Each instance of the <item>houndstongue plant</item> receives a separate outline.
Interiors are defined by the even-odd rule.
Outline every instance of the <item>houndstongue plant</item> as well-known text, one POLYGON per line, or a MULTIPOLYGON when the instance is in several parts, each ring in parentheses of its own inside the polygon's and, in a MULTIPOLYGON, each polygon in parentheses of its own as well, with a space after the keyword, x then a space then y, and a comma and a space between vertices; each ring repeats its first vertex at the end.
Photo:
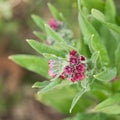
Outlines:
MULTIPOLYGON (((112 0, 90 0, 78 0, 78 17, 81 33, 82 34, 80 39, 76 40, 73 33, 69 28, 68 23, 62 14, 58 12, 56 8, 50 4, 47 4, 54 18, 47 22, 38 16, 32 15, 34 21, 41 30, 42 31, 35 31, 34 34, 43 41, 39 42, 35 40, 29 39, 27 41, 30 46, 43 56, 25 55, 14 55, 9 57, 18 64, 45 77, 47 79, 42 82, 36 82, 33 86, 33 88, 38 88, 39 90, 36 98, 45 104, 50 105, 62 112, 67 114, 69 110, 69 112, 73 114, 75 113, 82 112, 73 119, 77 120, 83 117, 85 120, 88 118, 91 120, 96 119, 100 119, 102 118, 107 119, 109 116, 98 112, 110 114, 120 114, 120 96, 119 91, 120 83, 119 79, 120 75, 120 66, 119 62, 120 58, 119 52, 120 54, 120 27, 117 25, 120 24, 119 17, 117 16, 114 4, 112 0)), ((109 117, 109 120, 115 119, 114 115, 109 117)))

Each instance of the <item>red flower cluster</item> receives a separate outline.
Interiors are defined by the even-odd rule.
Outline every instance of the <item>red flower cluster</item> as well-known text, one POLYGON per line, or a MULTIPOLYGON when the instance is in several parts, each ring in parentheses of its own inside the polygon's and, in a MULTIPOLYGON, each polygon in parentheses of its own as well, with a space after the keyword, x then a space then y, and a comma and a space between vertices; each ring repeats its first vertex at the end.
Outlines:
MULTIPOLYGON (((71 52, 70 50, 69 57, 69 64, 66 66, 65 67, 63 72, 59 77, 62 79, 67 79, 73 82, 78 81, 79 81, 85 78, 85 77, 84 73, 86 69, 85 64, 85 57, 83 56, 79 56, 77 52, 78 51, 73 50, 71 52)), ((53 71, 54 65, 53 61, 50 60, 49 63, 49 75, 54 78, 56 75, 53 71)))
POLYGON ((52 20, 48 21, 48 25, 54 30, 56 31, 56 29, 57 31, 60 26, 61 24, 62 26, 62 22, 58 21, 54 19, 50 19, 52 20))

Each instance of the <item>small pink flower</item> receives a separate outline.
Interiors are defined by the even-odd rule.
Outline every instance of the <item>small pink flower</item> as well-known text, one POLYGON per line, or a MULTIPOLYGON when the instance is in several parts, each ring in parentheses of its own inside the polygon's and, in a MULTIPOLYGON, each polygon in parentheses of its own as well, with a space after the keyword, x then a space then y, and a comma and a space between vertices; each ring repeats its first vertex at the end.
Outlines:
POLYGON ((75 73, 72 79, 70 80, 73 82, 83 80, 85 77, 86 76, 82 73, 75 73))
POLYGON ((76 57, 70 57, 70 61, 69 61, 71 65, 74 65, 78 63, 78 58, 76 57))
POLYGON ((80 62, 84 63, 86 59, 85 58, 84 56, 80 56, 79 61, 80 59, 80 62))
POLYGON ((64 80, 66 78, 64 72, 58 77, 64 80))
POLYGON ((53 60, 49 60, 48 63, 49 68, 53 68, 54 66, 54 61, 53 60))
POLYGON ((70 51, 69 55, 72 56, 76 57, 77 55, 77 51, 75 50, 71 50, 73 51, 70 51))
POLYGON ((112 80, 112 82, 114 82, 118 80, 118 76, 115 76, 112 80))
POLYGON ((53 44, 52 43, 52 42, 49 38, 47 41, 46 39, 46 44, 49 45, 53 44))
POLYGON ((48 70, 49 77, 50 75, 53 79, 56 75, 55 72, 54 74, 52 70, 48 70))
POLYGON ((57 30, 59 26, 58 22, 54 19, 52 19, 48 22, 49 25, 53 30, 57 30))
POLYGON ((85 70, 85 65, 83 64, 78 64, 76 67, 76 71, 79 72, 84 72, 85 70))
POLYGON ((73 72, 73 68, 69 66, 66 66, 64 70, 64 71, 67 75, 71 75, 73 72))

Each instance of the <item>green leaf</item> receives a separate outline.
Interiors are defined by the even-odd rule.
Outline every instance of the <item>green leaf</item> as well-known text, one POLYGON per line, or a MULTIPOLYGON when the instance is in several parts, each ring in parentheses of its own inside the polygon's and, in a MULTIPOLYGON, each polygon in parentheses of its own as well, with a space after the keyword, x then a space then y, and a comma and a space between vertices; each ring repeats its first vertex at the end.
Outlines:
POLYGON ((37 51, 38 52, 42 54, 44 53, 53 54, 57 56, 65 57, 63 56, 65 56, 63 52, 56 50, 51 47, 44 44, 31 39, 28 39, 27 41, 31 47, 37 51))
POLYGON ((71 113, 73 109, 82 95, 87 91, 87 87, 85 90, 84 88, 82 89, 81 90, 73 99, 69 112, 71 113))
POLYGON ((51 28, 50 28, 46 23, 45 26, 47 33, 53 37, 55 41, 56 40, 58 42, 65 43, 64 39, 57 33, 51 28))
POLYGON ((32 18, 34 22, 35 22, 37 26, 43 30, 45 29, 45 25, 44 27, 45 23, 44 20, 38 16, 36 15, 32 15, 32 18))
POLYGON ((48 6, 51 12, 55 19, 65 22, 66 22, 65 18, 64 18, 62 13, 59 13, 55 7, 49 3, 48 2, 48 6))
POLYGON ((103 13, 96 9, 92 9, 91 12, 94 18, 99 19, 99 21, 105 22, 105 17, 103 13))
POLYGON ((97 105, 94 109, 95 112, 103 112, 109 114, 120 114, 120 94, 118 93, 114 95, 104 101, 97 105))
POLYGON ((81 30, 81 31, 84 37, 85 42, 89 47, 89 44, 91 44, 89 40, 90 36, 91 38, 91 35, 95 34, 94 35, 92 42, 93 46, 95 50, 96 51, 100 51, 100 58, 102 65, 108 65, 110 61, 109 60, 109 59, 106 48, 105 47, 100 38, 100 37, 95 29, 92 25, 92 24, 89 23, 89 22, 83 14, 81 8, 81 4, 80 0, 78 0, 79 14, 79 22, 81 30))
POLYGON ((89 83, 89 81, 86 77, 85 79, 81 81, 81 87, 85 89, 86 89, 89 83))
POLYGON ((119 26, 115 24, 109 23, 105 23, 106 26, 116 32, 120 34, 120 26, 119 26))
POLYGON ((21 66, 29 70, 37 73, 45 77, 49 78, 48 73, 48 61, 47 61, 43 58, 31 55, 13 55, 9 57, 11 59, 16 63, 21 66))
MULTIPOLYGON (((72 83, 71 82, 66 80, 64 82, 62 79, 62 83, 58 85, 53 89, 49 91, 42 94, 41 92, 41 94, 37 94, 37 100, 38 100, 42 103, 44 104, 52 107, 56 109, 54 110, 56 110, 64 114, 68 114, 69 116, 69 111, 73 97, 77 94, 78 90, 76 89, 77 85, 72 83)), ((72 113, 73 114, 80 112, 86 111, 86 109, 90 107, 93 102, 94 102, 93 99, 88 99, 89 97, 84 96, 80 99, 79 100, 73 110, 72 113)))
POLYGON ((115 23, 116 12, 115 5, 113 0, 106 0, 105 7, 105 17, 108 22, 112 22, 115 23))
POLYGON ((38 94, 44 93, 49 91, 53 89, 62 82, 60 81, 62 80, 58 79, 56 80, 55 80, 49 83, 49 84, 39 91, 38 90, 38 94))
POLYGON ((91 60, 92 64, 93 62, 95 66, 99 57, 100 52, 98 51, 97 51, 93 53, 90 60, 91 60))
POLYGON ((118 75, 120 72, 120 54, 119 56, 120 52, 120 43, 119 43, 117 48, 115 52, 115 64, 118 70, 118 75))
POLYGON ((107 115, 106 115, 102 113, 78 113, 78 114, 71 118, 64 119, 67 120, 114 120, 112 119, 108 119, 107 115))
POLYGON ((35 36, 36 36, 40 39, 44 41, 46 40, 46 35, 43 33, 36 31, 33 32, 35 36))
MULTIPOLYGON (((115 24, 104 21, 102 20, 104 19, 98 19, 100 18, 102 13, 99 11, 95 9, 93 9, 92 12, 92 16, 99 21, 105 25, 106 27, 111 29, 116 32, 120 34, 120 26, 119 26, 115 24), (99 14, 96 14, 97 13, 99 14)), ((103 16, 103 15, 102 14, 102 16, 103 16)), ((105 16, 104 15, 104 17, 105 17, 105 16)))
POLYGON ((113 69, 109 68, 105 68, 107 69, 103 69, 105 70, 103 71, 102 72, 95 75, 94 74, 94 78, 98 79, 96 80, 104 81, 105 82, 110 81, 116 76, 117 72, 116 68, 111 68, 113 69))
POLYGON ((51 36, 52 36, 53 39, 60 44, 60 46, 64 47, 62 48, 68 50, 72 49, 77 50, 76 48, 72 46, 67 43, 66 42, 59 34, 52 29, 46 24, 45 23, 46 32, 51 36))
POLYGON ((81 0, 82 6, 87 8, 89 11, 90 12, 92 8, 98 9, 99 10, 103 12, 104 12, 105 2, 102 0, 81 0))
POLYGON ((35 82, 32 87, 33 88, 42 88, 49 84, 51 82, 49 81, 45 81, 41 82, 35 82))

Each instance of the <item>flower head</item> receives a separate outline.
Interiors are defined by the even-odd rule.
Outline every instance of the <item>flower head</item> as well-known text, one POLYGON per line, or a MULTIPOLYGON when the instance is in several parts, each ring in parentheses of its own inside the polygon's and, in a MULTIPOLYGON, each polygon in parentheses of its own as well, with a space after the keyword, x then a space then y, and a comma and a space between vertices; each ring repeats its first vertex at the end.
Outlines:
POLYGON ((57 31, 60 26, 61 24, 62 26, 62 22, 58 21, 54 19, 50 19, 52 20, 48 21, 48 25, 54 30, 56 31, 56 29, 57 31))
POLYGON ((79 59, 81 63, 84 63, 86 59, 85 58, 85 57, 81 55, 79 59))
POLYGON ((77 51, 73 50, 71 51, 70 51, 69 55, 72 56, 77 57, 77 51))
POLYGON ((85 65, 83 64, 78 64, 76 67, 76 71, 79 72, 84 72, 85 70, 85 65))
POLYGON ((58 77, 64 80, 66 77, 64 72, 58 77))
POLYGON ((85 75, 82 73, 75 73, 72 79, 71 80, 72 82, 79 81, 85 78, 85 75))
POLYGON ((64 70, 65 74, 70 75, 73 73, 73 68, 69 66, 66 66, 64 70))
MULTIPOLYGON (((80 81, 84 79, 85 77, 85 69, 86 71, 85 62, 85 57, 83 56, 79 56, 77 52, 78 51, 72 50, 71 52, 70 50, 69 57, 68 65, 64 67, 64 69, 63 73, 58 77, 62 79, 67 79, 73 82, 80 81), (84 63, 82 62, 83 60, 84 62, 84 63)), ((55 70, 56 66, 59 66, 59 62, 58 61, 56 65, 56 61, 52 60, 50 60, 49 63, 49 71, 50 69, 49 74, 50 76, 55 77, 56 75, 55 70)))
POLYGON ((78 58, 76 57, 70 57, 70 61, 69 61, 71 65, 74 65, 78 63, 78 58))

